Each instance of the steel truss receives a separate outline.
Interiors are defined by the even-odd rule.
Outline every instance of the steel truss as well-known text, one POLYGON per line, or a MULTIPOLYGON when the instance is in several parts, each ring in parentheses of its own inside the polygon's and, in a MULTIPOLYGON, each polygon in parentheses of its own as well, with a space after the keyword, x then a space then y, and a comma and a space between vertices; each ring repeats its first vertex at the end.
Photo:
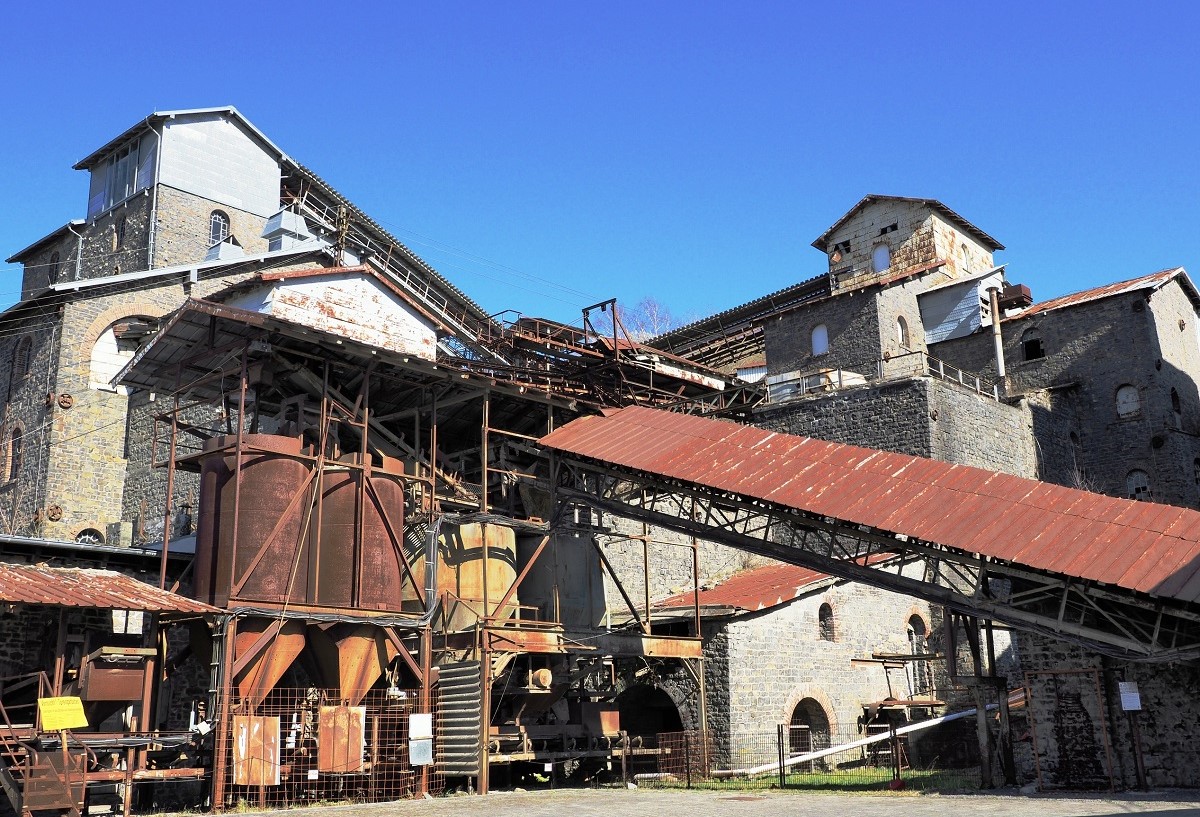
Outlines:
POLYGON ((843 578, 920 598, 968 615, 1004 622, 1017 628, 1079 643, 1091 650, 1129 660, 1161 662, 1200 659, 1200 612, 1189 606, 1056 573, 1044 572, 888 532, 875 530, 781 505, 717 490, 698 482, 686 482, 556 453, 551 455, 551 474, 559 504, 592 508, 843 578), (912 564, 920 565, 920 578, 902 574, 913 574, 912 564))

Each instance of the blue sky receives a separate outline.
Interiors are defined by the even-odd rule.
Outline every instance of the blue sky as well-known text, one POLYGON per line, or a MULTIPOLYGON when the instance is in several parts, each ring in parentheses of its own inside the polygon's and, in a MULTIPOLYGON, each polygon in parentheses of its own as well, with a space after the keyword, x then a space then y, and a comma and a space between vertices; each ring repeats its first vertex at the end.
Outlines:
MULTIPOLYGON (((7 13, 5 46, 0 58, 8 118, 0 134, 0 258, 8 256, 85 211, 87 178, 70 165, 154 110, 234 104, 285 151, 324 177, 484 306, 575 321, 581 306, 610 296, 630 303, 653 296, 679 317, 697 318, 824 272, 825 261, 809 243, 867 192, 938 198, 1005 244, 1010 280, 1030 284, 1037 300, 1182 264, 1200 275, 1198 11, 1186 3, 711 3, 699 2, 318 4, 301 0, 287 4, 19 4, 7 13)), ((19 290, 19 268, 0 264, 0 304, 12 303, 19 290)))

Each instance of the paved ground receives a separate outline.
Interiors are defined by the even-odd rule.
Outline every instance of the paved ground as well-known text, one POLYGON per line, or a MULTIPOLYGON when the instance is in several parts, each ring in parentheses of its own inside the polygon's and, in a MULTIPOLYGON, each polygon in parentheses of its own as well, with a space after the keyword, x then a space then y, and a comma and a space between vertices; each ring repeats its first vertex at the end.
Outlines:
POLYGON ((928 817, 987 815, 991 817, 1098 817, 1133 813, 1166 817, 1200 816, 1200 792, 1128 793, 1114 796, 989 794, 985 795, 843 794, 758 793, 603 789, 495 793, 484 797, 466 795, 383 804, 316 807, 298 811, 266 813, 291 817, 382 817, 706 817, 710 815, 741 817, 928 817))

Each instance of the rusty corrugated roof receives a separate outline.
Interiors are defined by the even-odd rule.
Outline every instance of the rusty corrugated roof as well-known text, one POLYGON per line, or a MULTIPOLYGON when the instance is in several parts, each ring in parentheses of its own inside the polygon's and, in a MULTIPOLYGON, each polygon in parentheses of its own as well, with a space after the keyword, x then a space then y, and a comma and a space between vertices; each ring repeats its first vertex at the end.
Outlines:
POLYGON ((1134 279, 1113 283, 1087 290, 1062 296, 1038 303, 1006 319, 1015 320, 1033 315, 1145 289, 1157 289, 1179 275, 1185 275, 1182 266, 1160 271, 1134 279))
MULTIPOLYGON (((779 605, 799 597, 812 585, 832 578, 827 574, 799 566, 781 563, 768 565, 739 572, 709 588, 699 590, 699 604, 703 607, 730 607, 748 611, 760 610, 779 605)), ((692 608, 694 594, 690 591, 668 597, 653 604, 654 609, 692 608)))
POLYGON ((542 444, 553 449, 655 475, 686 481, 745 496, 1037 569, 1191 603, 1200 601, 1200 511, 1115 498, 971 467, 774 432, 728 422, 632 406, 605 416, 583 417, 542 438, 542 444))
POLYGON ((118 572, 98 569, 62 568, 34 565, 0 564, 0 603, 184 613, 208 614, 220 612, 217 608, 153 586, 118 572))

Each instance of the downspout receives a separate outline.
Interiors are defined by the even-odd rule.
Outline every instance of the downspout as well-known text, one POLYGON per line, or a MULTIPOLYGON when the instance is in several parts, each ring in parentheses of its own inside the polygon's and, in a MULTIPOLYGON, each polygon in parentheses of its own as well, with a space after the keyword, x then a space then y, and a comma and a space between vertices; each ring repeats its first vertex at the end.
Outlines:
POLYGON ((81 271, 82 254, 83 244, 83 238, 82 234, 76 232, 69 222, 67 228, 77 239, 77 245, 74 280, 78 281, 80 279, 81 271))
POLYGON ((159 184, 163 146, 163 134, 165 130, 165 122, 162 131, 155 130, 151 124, 150 131, 156 135, 155 156, 155 163, 153 177, 150 182, 151 205, 148 229, 146 270, 153 269, 155 265, 154 261, 157 226, 157 195, 159 184))
POLYGON ((1005 390, 1005 379, 1006 375, 1001 327, 1001 316, 999 304, 999 288, 993 285, 989 290, 991 316, 992 322, 992 334, 997 367, 997 380, 1005 390))

